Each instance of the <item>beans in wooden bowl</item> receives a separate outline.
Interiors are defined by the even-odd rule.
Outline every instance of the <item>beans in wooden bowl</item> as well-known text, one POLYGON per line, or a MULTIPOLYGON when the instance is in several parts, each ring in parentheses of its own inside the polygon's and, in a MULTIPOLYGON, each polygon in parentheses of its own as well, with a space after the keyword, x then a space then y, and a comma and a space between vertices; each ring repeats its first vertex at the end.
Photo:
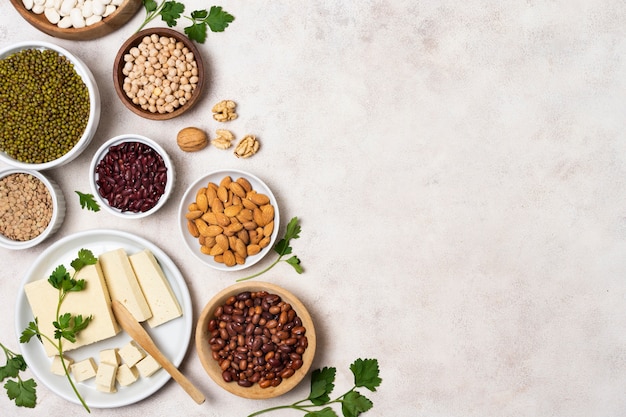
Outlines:
POLYGON ((258 399, 275 397, 290 391, 304 378, 312 363, 316 347, 316 338, 314 326, 310 316, 303 304, 289 291, 270 283, 258 282, 236 284, 223 290, 211 299, 201 313, 196 329, 196 348, 202 364, 209 375, 219 386, 240 397, 258 399))

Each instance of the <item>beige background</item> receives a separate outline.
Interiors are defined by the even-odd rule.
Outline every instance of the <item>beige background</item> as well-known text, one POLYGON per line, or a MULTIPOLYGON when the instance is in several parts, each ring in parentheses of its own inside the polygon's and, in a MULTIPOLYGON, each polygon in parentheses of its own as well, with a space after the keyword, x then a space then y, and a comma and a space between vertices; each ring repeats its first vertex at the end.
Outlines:
MULTIPOLYGON (((177 119, 160 123, 141 119, 122 106, 111 85, 113 60, 119 46, 142 23, 143 10, 124 28, 96 41, 75 42, 52 38, 28 26, 6 1, 0 2, 0 47, 31 39, 51 41, 74 52, 90 66, 101 89, 103 118, 90 148, 69 166, 48 172, 61 185, 68 199, 67 219, 55 238, 100 226, 133 232, 159 245, 181 269, 189 285, 196 315, 211 296, 241 275, 211 271, 184 249, 176 226, 178 202, 188 184, 207 171, 227 168, 244 169, 259 176, 274 190, 282 213, 281 229, 292 216, 301 217, 302 237, 292 243, 307 272, 300 276, 283 264, 262 278, 294 291, 310 308, 318 326, 320 346, 313 367, 337 366, 336 395, 352 386, 348 366, 355 358, 379 358, 383 382, 377 393, 366 393, 376 406, 366 416, 490 417, 515 416, 626 416, 626 181, 626 103, 626 4, 621 0, 315 1, 300 2, 231 1, 221 4, 237 19, 223 34, 210 34, 202 49, 211 81, 198 108, 177 119), (81 211, 72 190, 87 190, 90 155, 107 139, 126 132, 151 136, 170 152, 179 174, 173 199, 156 215, 143 221, 120 220, 108 214, 81 211), (237 134, 255 133, 262 143, 261 151, 250 160, 241 160, 212 147, 196 154, 183 154, 174 144, 177 130, 192 124, 212 132, 219 126, 211 119, 211 105, 224 97, 238 101, 240 117, 229 126, 237 134)), ((115 410, 92 410, 93 416, 244 416, 261 408, 295 401, 308 395, 308 381, 283 397, 268 401, 243 400, 222 391, 208 379, 191 345, 181 369, 207 394, 208 402, 198 407, 171 381, 151 399, 115 410)), ((2 295, 0 327, 3 343, 19 348, 14 325, 15 297, 25 270, 54 239, 35 249, 16 252, 1 249, 2 295)), ((66 403, 40 384, 35 410, 17 409, 0 394, 1 414, 20 416, 83 416, 81 407, 66 403)), ((188 11, 207 6, 206 1, 186 0, 188 11)), ((289 411, 271 416, 301 415, 289 411)))

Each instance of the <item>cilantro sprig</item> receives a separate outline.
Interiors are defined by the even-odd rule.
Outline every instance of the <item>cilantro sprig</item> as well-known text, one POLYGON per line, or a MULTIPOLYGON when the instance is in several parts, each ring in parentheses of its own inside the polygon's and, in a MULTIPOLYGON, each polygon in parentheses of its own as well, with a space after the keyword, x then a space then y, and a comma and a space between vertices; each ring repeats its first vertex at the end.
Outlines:
POLYGON ((92 211, 97 212, 101 209, 99 205, 92 194, 88 193, 84 193, 75 190, 75 192, 79 197, 79 201, 82 209, 86 209, 92 211))
POLYGON ((36 382, 31 378, 26 380, 22 379, 20 373, 26 371, 27 365, 22 355, 16 353, 12 351, 0 342, 0 348, 3 351, 6 358, 6 362, 4 366, 0 366, 0 382, 8 379, 4 385, 9 399, 14 400, 15 404, 20 407, 34 408, 36 404, 36 382))
POLYGON ((213 6, 207 11, 206 9, 196 10, 189 15, 184 15, 185 7, 183 3, 173 0, 168 0, 159 2, 156 0, 143 0, 144 8, 146 12, 146 18, 137 31, 138 32, 155 19, 160 16, 162 21, 166 23, 169 27, 173 27, 177 25, 179 19, 183 17, 190 21, 190 24, 183 29, 188 38, 199 43, 204 43, 207 35, 207 27, 213 32, 223 32, 234 19, 234 16, 225 11, 219 6, 213 6))
POLYGON ((254 417, 262 414, 281 409, 292 409, 305 412, 305 417, 339 417, 332 405, 340 404, 343 417, 356 417, 374 407, 372 401, 360 393, 356 388, 365 388, 374 393, 382 381, 379 375, 379 368, 377 359, 357 359, 350 366, 354 379, 354 385, 350 390, 332 400, 330 396, 335 386, 336 367, 325 367, 312 372, 310 394, 306 399, 298 401, 292 404, 277 406, 265 409, 252 413, 247 417, 254 417))
POLYGON ((279 256, 275 261, 262 271, 246 277, 238 279, 237 282, 248 280, 257 277, 275 267, 281 260, 291 265, 299 275, 304 272, 300 259, 295 255, 283 260, 284 256, 292 254, 293 249, 290 245, 291 240, 299 238, 301 228, 297 217, 293 217, 287 225, 284 237, 276 243, 273 249, 279 256))
POLYGON ((29 323, 20 336, 20 343, 27 343, 34 337, 40 340, 44 339, 54 345, 60 357, 65 374, 75 394, 85 409, 89 412, 91 411, 78 391, 71 377, 63 355, 63 339, 74 343, 79 333, 87 327, 92 320, 92 316, 73 315, 69 313, 60 314, 62 304, 68 294, 85 290, 86 284, 84 279, 75 279, 76 274, 85 266, 95 264, 98 260, 89 249, 79 249, 77 257, 69 263, 75 273, 71 274, 64 265, 57 266, 48 278, 48 283, 58 291, 58 300, 55 318, 53 324, 55 331, 52 337, 42 333, 39 328, 37 318, 29 323))

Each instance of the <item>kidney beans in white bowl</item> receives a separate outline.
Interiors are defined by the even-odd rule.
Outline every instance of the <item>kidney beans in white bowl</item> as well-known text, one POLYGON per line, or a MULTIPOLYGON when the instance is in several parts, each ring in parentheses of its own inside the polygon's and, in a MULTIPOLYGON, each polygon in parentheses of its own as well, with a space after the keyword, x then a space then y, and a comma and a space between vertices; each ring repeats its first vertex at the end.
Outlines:
POLYGON ((166 202, 173 188, 175 177, 174 169, 168 154, 160 145, 153 140, 143 136, 134 134, 124 134, 110 139, 101 146, 92 159, 90 169, 90 181, 93 193, 105 210, 117 216, 128 218, 142 218, 154 213, 160 209, 166 202))

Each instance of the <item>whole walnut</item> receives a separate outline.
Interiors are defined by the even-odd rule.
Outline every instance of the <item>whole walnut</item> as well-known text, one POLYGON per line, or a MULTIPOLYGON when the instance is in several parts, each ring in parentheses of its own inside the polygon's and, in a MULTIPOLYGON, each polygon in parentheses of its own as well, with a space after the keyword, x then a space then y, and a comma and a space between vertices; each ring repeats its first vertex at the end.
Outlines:
POLYGON ((209 143, 207 134, 202 130, 198 128, 194 127, 186 127, 179 131, 177 135, 177 143, 181 150, 188 152, 195 152, 204 149, 209 143))

